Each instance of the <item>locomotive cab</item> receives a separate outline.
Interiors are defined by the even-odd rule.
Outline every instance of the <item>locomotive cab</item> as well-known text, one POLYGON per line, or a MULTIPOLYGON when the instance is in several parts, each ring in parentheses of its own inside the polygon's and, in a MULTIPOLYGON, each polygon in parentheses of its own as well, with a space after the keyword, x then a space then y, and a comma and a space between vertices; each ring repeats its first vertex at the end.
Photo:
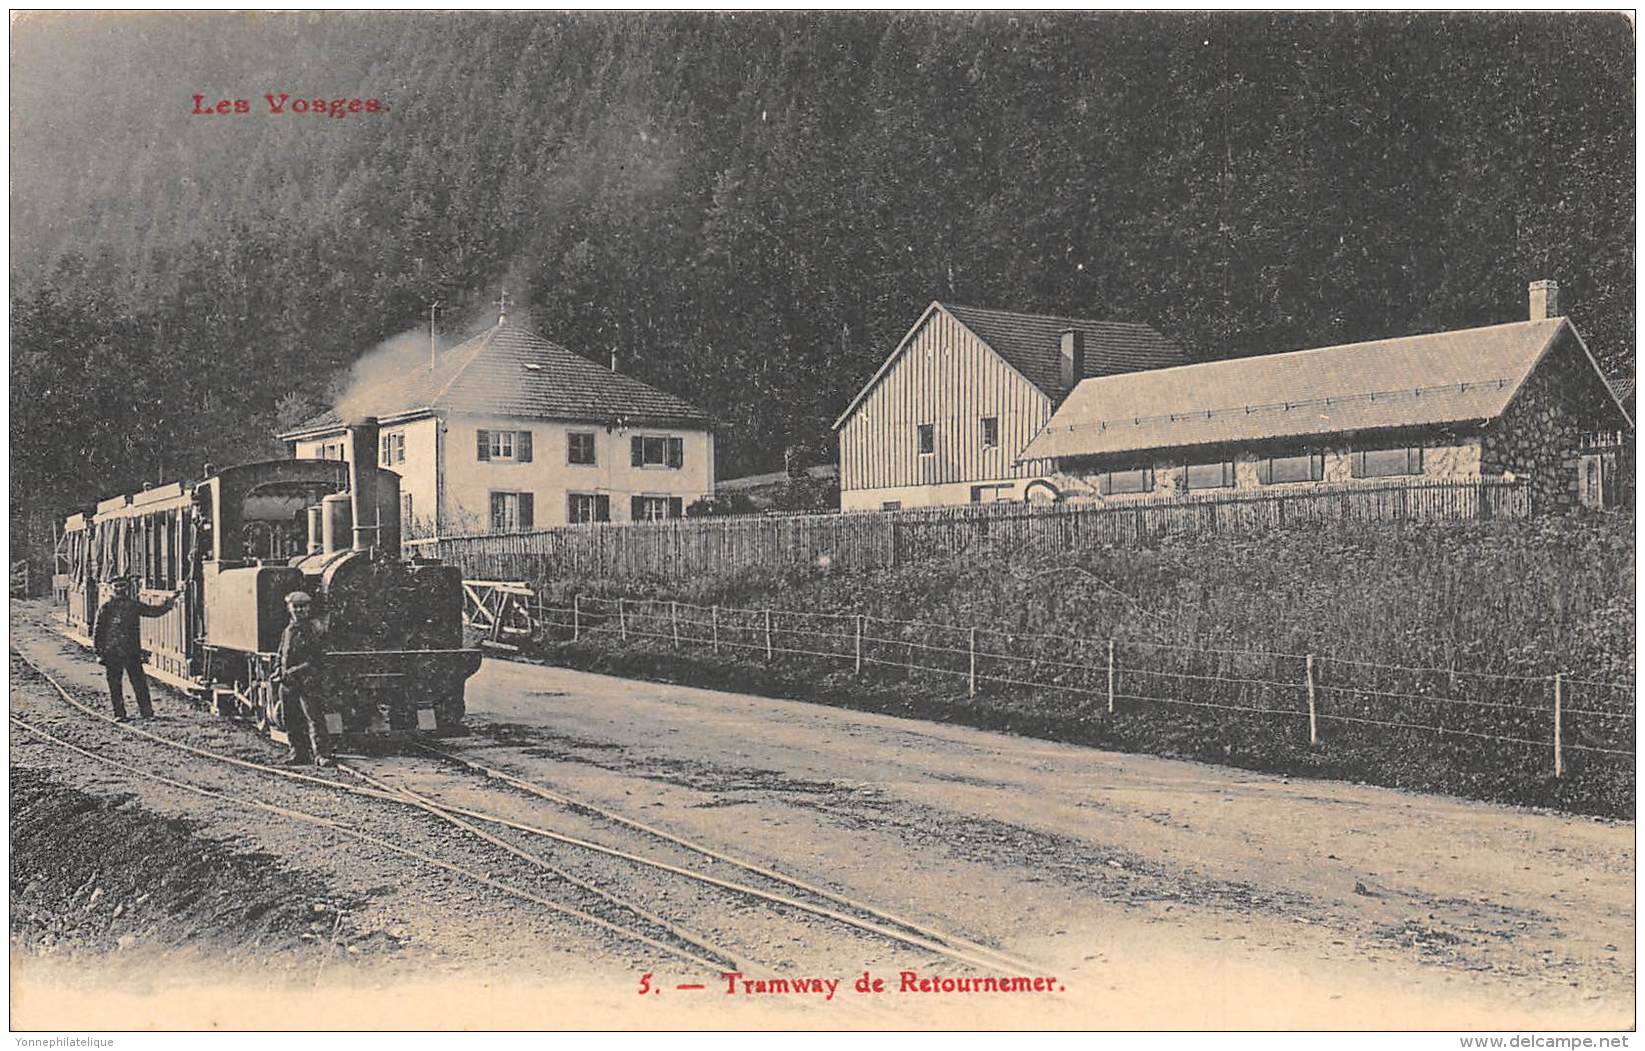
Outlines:
POLYGON ((273 677, 281 635, 288 621, 284 598, 298 589, 313 594, 328 657, 323 682, 329 731, 344 737, 423 732, 461 732, 464 681, 479 668, 479 651, 462 647, 460 571, 452 567, 400 559, 399 476, 373 465, 378 436, 375 419, 350 427, 352 461, 288 460, 236 467, 197 485, 198 579, 202 595, 202 677, 212 684, 216 706, 253 717, 279 739, 285 731, 273 677))

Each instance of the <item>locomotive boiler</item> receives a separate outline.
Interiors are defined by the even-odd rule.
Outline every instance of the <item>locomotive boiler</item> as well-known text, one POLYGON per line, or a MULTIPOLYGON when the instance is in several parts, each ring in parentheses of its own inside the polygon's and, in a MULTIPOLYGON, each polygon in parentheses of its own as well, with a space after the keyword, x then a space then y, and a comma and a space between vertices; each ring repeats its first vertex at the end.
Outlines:
POLYGON ((286 736, 273 678, 280 636, 288 620, 284 596, 299 590, 312 594, 327 653, 323 690, 330 733, 348 739, 462 733, 465 681, 479 668, 480 651, 462 646, 462 587, 460 570, 431 560, 401 558, 399 476, 377 466, 378 428, 374 418, 350 427, 348 460, 284 460, 244 465, 212 474, 194 486, 177 485, 105 502, 66 523, 59 588, 70 633, 89 634, 91 616, 113 577, 130 575, 156 594, 185 584, 182 598, 167 615, 142 621, 150 672, 186 690, 221 714, 248 718, 278 741, 286 736))

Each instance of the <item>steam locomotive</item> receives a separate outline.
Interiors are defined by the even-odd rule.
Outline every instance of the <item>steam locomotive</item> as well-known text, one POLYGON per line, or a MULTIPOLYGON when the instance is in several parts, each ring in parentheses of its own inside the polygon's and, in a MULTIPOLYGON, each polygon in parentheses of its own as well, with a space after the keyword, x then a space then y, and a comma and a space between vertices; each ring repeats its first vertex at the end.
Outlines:
POLYGON ((66 520, 59 546, 54 590, 69 634, 88 644, 95 612, 118 577, 135 577, 138 597, 155 602, 184 587, 172 610, 141 622, 148 671, 220 714, 245 718, 276 740, 286 741, 285 726, 273 682, 280 636, 288 620, 284 596, 299 589, 311 593, 328 652, 325 692, 328 729, 344 741, 462 733, 465 682, 480 666, 480 651, 463 647, 461 571, 429 559, 401 559, 400 476, 376 466, 379 426, 369 418, 349 428, 347 460, 282 460, 248 464, 213 473, 196 484, 177 483, 111 499, 66 520))

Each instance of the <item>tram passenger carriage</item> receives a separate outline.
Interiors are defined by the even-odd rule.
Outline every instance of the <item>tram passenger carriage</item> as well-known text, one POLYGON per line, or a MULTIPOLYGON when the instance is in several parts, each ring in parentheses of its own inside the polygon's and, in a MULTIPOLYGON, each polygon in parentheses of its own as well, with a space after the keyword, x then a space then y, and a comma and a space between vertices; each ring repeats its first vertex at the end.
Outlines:
POLYGON ((148 672, 217 712, 250 720, 275 740, 286 741, 285 726, 273 682, 279 641, 288 619, 284 596, 299 590, 312 594, 328 652, 324 690, 329 731, 344 741, 462 733, 465 681, 479 668, 480 651, 463 647, 461 571, 429 559, 401 559, 399 475, 376 466, 378 427, 374 418, 349 428, 350 460, 279 460, 231 467, 194 484, 176 483, 102 501, 88 512, 68 517, 58 546, 54 593, 67 633, 88 646, 96 610, 111 594, 115 577, 132 576, 143 601, 159 602, 183 587, 175 606, 160 616, 140 620, 148 672))

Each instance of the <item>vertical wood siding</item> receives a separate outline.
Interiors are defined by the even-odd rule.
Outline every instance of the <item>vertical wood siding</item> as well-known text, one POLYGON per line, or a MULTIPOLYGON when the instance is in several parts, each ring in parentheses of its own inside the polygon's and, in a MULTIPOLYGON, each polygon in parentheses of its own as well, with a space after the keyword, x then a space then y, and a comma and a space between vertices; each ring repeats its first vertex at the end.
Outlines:
POLYGON ((1051 469, 1049 460, 1017 465, 1014 460, 1050 418, 1050 400, 947 313, 937 309, 911 340, 904 352, 840 430, 841 489, 852 490, 1042 476, 1051 469), (999 420, 999 447, 982 449, 980 419, 990 416, 999 420), (927 423, 935 425, 935 454, 919 455, 917 427, 927 423))

